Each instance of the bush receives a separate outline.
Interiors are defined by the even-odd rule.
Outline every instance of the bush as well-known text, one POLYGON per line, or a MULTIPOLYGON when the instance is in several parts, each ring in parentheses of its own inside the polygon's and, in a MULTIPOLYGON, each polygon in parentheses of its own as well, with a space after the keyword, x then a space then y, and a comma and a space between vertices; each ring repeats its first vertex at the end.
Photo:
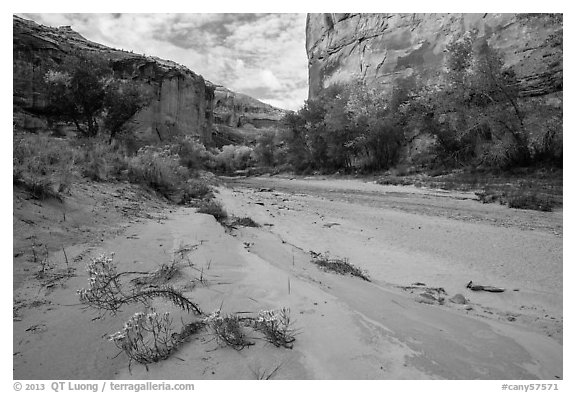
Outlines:
POLYGON ((177 191, 182 190, 186 180, 189 174, 188 170, 180 165, 180 159, 178 155, 170 153, 169 149, 147 146, 139 150, 136 156, 130 159, 128 163, 128 177, 131 182, 135 183, 144 184, 159 192, 164 196, 169 197, 177 191))
POLYGON ((184 194, 180 203, 189 203, 193 199, 210 199, 214 197, 213 191, 209 185, 204 182, 200 180, 194 179, 189 179, 184 186, 184 194))
POLYGON ((84 151, 84 158, 81 167, 81 172, 83 176, 95 181, 104 181, 123 177, 127 173, 128 167, 128 156, 126 150, 116 141, 110 142, 101 138, 96 138, 93 140, 88 140, 82 147, 84 151))
POLYGON ((61 199, 63 193, 68 192, 74 173, 74 166, 80 157, 80 151, 72 146, 65 140, 53 138, 42 135, 15 134, 13 141, 13 183, 26 189, 36 198, 41 199, 54 198, 61 199))
POLYGON ((274 165, 275 161, 275 154, 276 150, 275 141, 275 133, 266 133, 257 138, 257 144, 254 150, 255 157, 259 164, 265 166, 270 166, 274 165))
POLYGON ((215 219, 220 222, 224 221, 228 217, 227 213, 219 202, 213 201, 209 201, 202 204, 198 210, 199 213, 208 214, 214 216, 215 219))
POLYGON ((549 212, 553 209, 554 205, 554 201, 548 196, 543 195, 539 195, 535 193, 517 193, 506 197, 507 203, 510 208, 533 210, 549 212))
POLYGON ((370 282, 370 280, 366 272, 351 264, 346 258, 342 259, 336 258, 329 258, 329 256, 311 251, 310 252, 312 258, 311 262, 322 268, 327 271, 332 271, 342 275, 349 274, 370 282))
POLYGON ((185 136, 176 143, 174 145, 174 150, 180 158, 180 165, 192 170, 199 169, 209 168, 213 166, 214 156, 209 152, 208 152, 203 144, 189 136, 185 136))
POLYGON ((215 157, 216 169, 229 173, 239 170, 246 169, 253 161, 253 150, 249 147, 245 146, 227 145, 222 147, 222 149, 215 157))

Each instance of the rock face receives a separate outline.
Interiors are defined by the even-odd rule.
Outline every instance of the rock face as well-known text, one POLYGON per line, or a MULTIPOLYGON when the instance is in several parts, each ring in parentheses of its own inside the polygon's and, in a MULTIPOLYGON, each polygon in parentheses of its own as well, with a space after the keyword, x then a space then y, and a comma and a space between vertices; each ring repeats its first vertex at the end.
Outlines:
POLYGON ((562 91, 563 62, 562 51, 562 14, 536 14, 309 14, 307 19, 306 45, 309 62, 309 98, 314 98, 322 88, 336 82, 345 82, 357 78, 370 82, 378 81, 389 87, 396 79, 416 74, 431 78, 442 69, 444 61, 444 50, 449 42, 462 36, 468 32, 476 32, 478 38, 485 38, 490 45, 503 53, 506 66, 513 68, 521 83, 521 94, 525 96, 539 96, 562 91))
POLYGON ((285 115, 287 111, 271 106, 244 94, 234 92, 219 85, 213 85, 215 90, 214 99, 214 120, 216 124, 222 124, 231 127, 242 127, 246 125, 251 125, 256 128, 267 128, 277 126, 279 120, 285 115))
POLYGON ((215 123, 235 128, 251 125, 257 128, 274 127, 285 112, 243 94, 233 92, 221 86, 212 83, 185 67, 174 62, 115 49, 87 40, 69 27, 51 28, 14 16, 13 21, 13 82, 14 123, 26 129, 38 129, 47 127, 43 116, 47 103, 42 81, 47 71, 56 66, 69 56, 74 56, 80 52, 89 52, 110 60, 116 76, 122 79, 139 81, 153 98, 150 104, 139 112, 131 121, 131 128, 138 138, 146 142, 163 141, 175 135, 193 135, 205 143, 211 143, 215 123))

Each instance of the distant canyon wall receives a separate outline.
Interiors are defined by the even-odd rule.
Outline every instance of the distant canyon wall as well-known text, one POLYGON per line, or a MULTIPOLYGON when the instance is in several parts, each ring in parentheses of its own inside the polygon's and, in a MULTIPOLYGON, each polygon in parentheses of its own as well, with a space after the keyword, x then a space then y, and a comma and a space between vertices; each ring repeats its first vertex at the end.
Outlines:
POLYGON ((230 127, 240 128, 248 125, 257 128, 269 128, 276 127, 281 119, 288 111, 271 106, 244 94, 234 92, 220 85, 213 85, 215 93, 214 102, 214 120, 216 124, 221 124, 230 127))
POLYGON ((417 74, 424 77, 437 75, 444 63, 446 45, 454 39, 458 39, 468 32, 476 32, 479 39, 485 38, 490 46, 504 54, 505 66, 514 68, 521 85, 521 96, 540 96, 562 91, 563 64, 562 49, 562 15, 538 14, 378 14, 326 13, 307 15, 306 46, 309 62, 309 98, 314 98, 324 87, 337 82, 347 82, 357 78, 369 83, 380 82, 385 86, 391 86, 395 80, 417 74))

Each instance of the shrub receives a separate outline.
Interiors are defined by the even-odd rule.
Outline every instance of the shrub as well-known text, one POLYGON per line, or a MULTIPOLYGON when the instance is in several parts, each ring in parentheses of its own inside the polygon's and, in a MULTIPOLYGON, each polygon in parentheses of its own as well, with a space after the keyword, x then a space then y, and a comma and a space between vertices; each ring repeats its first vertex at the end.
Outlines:
POLYGON ((260 311, 258 317, 253 322, 254 328, 264 334, 265 339, 277 347, 283 347, 291 349, 295 340, 294 335, 294 331, 292 327, 292 323, 290 317, 290 310, 286 308, 283 308, 279 310, 272 310, 260 311))
POLYGON ((210 186, 201 180, 195 179, 189 179, 184 186, 184 194, 181 203, 187 203, 194 199, 209 199, 213 198, 214 194, 210 186))
POLYGON ((252 218, 248 217, 241 217, 243 218, 235 217, 230 224, 230 226, 234 226, 255 227, 260 227, 260 224, 256 223, 252 218))
POLYGON ((204 319, 205 324, 210 327, 219 342, 225 345, 230 346, 236 350, 240 350, 247 346, 255 344, 249 341, 240 322, 240 318, 236 315, 232 314, 222 316, 219 309, 217 310, 204 319))
POLYGON ((256 144, 257 142, 254 152, 256 159, 260 165, 269 166, 274 165, 276 148, 275 143, 275 133, 266 133, 257 138, 256 144))
POLYGON ((203 144, 195 140, 189 136, 185 136, 178 141, 174 146, 174 150, 180 158, 180 165, 192 170, 195 169, 200 169, 212 167, 214 158, 210 152, 208 152, 203 144))
POLYGON ((202 327, 202 323, 192 323, 184 325, 181 331, 177 332, 173 327, 173 322, 168 311, 160 315, 152 309, 146 314, 139 312, 135 313, 125 324, 122 330, 111 335, 107 338, 111 341, 132 360, 145 365, 167 359, 177 348, 202 327))
POLYGON ((83 176, 95 181, 104 181, 124 176, 128 169, 128 156, 125 149, 117 142, 113 141, 112 143, 102 138, 95 138, 97 139, 86 141, 82 147, 84 151, 84 158, 81 167, 81 172, 83 176))
POLYGON ((543 211, 548 212, 552 211, 555 204, 553 200, 549 196, 539 195, 535 193, 518 193, 506 197, 508 207, 513 208, 522 209, 543 211))
POLYGON ((22 187, 29 191, 33 197, 40 199, 53 198, 61 199, 62 194, 68 191, 74 174, 74 166, 80 156, 80 151, 72 146, 65 140, 53 138, 42 135, 15 134, 13 141, 13 183, 22 187))
POLYGON ((144 184, 159 192, 164 196, 169 197, 174 193, 183 187, 185 181, 189 174, 187 169, 181 166, 178 155, 170 153, 169 149, 163 148, 158 148, 147 146, 139 150, 136 156, 130 159, 128 163, 128 177, 131 182, 144 184))
POLYGON ((139 289, 134 288, 130 291, 126 290, 126 283, 122 281, 122 277, 126 275, 139 274, 149 277, 149 273, 133 272, 124 272, 118 273, 116 266, 113 260, 114 254, 107 256, 103 254, 98 257, 92 258, 87 267, 89 278, 89 287, 81 289, 77 291, 81 302, 88 307, 95 309, 103 313, 109 313, 114 316, 121 310, 124 305, 131 303, 142 303, 148 305, 151 300, 157 298, 166 299, 181 309, 188 312, 193 312, 198 315, 202 315, 202 312, 197 305, 184 296, 180 291, 168 286, 156 286, 139 289))
POLYGON ((208 214, 214 216, 215 219, 220 222, 224 221, 228 217, 227 213, 219 202, 213 201, 209 201, 202 204, 198 210, 199 213, 208 214))
POLYGON ((354 276, 358 277, 366 281, 370 281, 370 280, 365 272, 351 264, 346 258, 342 259, 335 258, 331 259, 326 255, 324 255, 311 251, 310 253, 312 257, 312 263, 313 263, 327 271, 331 271, 335 272, 339 274, 350 274, 354 276))
POLYGON ((225 172, 230 172, 247 168, 253 162, 253 151, 250 147, 244 146, 227 145, 222 147, 222 149, 215 157, 216 168, 225 172))

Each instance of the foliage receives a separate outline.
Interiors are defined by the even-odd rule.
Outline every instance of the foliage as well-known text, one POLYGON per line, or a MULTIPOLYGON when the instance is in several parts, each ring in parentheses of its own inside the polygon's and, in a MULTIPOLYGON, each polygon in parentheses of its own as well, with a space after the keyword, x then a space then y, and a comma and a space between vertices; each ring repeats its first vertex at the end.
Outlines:
POLYGON ((133 272, 124 272, 118 273, 113 260, 114 254, 107 256, 103 254, 98 257, 92 258, 87 267, 89 278, 89 288, 77 290, 81 302, 89 307, 96 309, 104 313, 109 313, 113 315, 120 311, 123 306, 129 303, 142 303, 146 305, 154 298, 164 298, 183 310, 201 315, 202 313, 198 306, 187 298, 179 291, 173 288, 166 286, 139 287, 125 288, 126 284, 121 279, 124 275, 142 274, 147 275, 147 273, 133 272))
POLYGON ((261 165, 268 166, 273 166, 275 163, 275 153, 276 149, 275 140, 275 133, 265 133, 257 138, 256 142, 256 146, 254 149, 254 154, 257 160, 261 165))
POLYGON ((265 339, 277 347, 283 347, 291 349, 295 340, 290 317, 290 310, 286 308, 283 308, 278 310, 266 310, 260 311, 257 318, 253 322, 254 328, 264 334, 265 339))
POLYGON ((160 315, 153 308, 145 314, 141 312, 135 313, 125 324, 122 330, 111 335, 107 338, 111 341, 132 360, 145 365, 167 359, 175 350, 193 334, 201 328, 202 323, 193 323, 185 325, 179 333, 173 327, 173 321, 168 311, 160 315))
POLYGON ((238 170, 246 169, 253 161, 253 156, 254 154, 252 148, 246 146, 226 145, 214 156, 215 164, 215 169, 228 173, 238 170))
POLYGON ((140 109, 149 104, 151 98, 137 82, 117 79, 108 83, 105 90, 105 95, 103 105, 105 109, 104 122, 104 126, 109 132, 111 138, 115 138, 120 134, 127 131, 126 124, 140 109))
POLYGON ((68 192, 74 173, 75 164, 80 160, 81 152, 63 140, 40 135, 15 134, 13 138, 13 183, 27 189, 34 197, 39 199, 54 198, 61 199, 63 193, 68 192))
POLYGON ((512 195, 506 197, 508 207, 513 208, 521 209, 536 210, 548 212, 552 211, 553 207, 555 206, 554 202, 550 197, 537 194, 533 192, 526 192, 518 191, 512 195))
POLYGON ((79 55, 66 58, 59 68, 47 72, 44 79, 47 86, 48 97, 48 111, 53 119, 74 124, 81 135, 88 136, 95 136, 99 129, 97 118, 104 109, 104 100, 106 93, 106 85, 111 75, 111 71, 106 62, 94 56, 79 55))
POLYGON ((223 208, 222 204, 213 200, 202 203, 198 210, 199 213, 208 214, 213 216, 217 221, 221 222, 227 218, 228 216, 227 212, 223 208))
POLYGON ((240 350, 255 343, 249 341, 245 333, 239 317, 235 314, 221 315, 220 310, 217 310, 204 319, 204 323, 211 329, 220 343, 231 347, 237 350, 240 350))
POLYGON ((97 137, 83 141, 82 145, 83 157, 81 164, 81 172, 83 176, 95 181, 105 181, 124 177, 128 169, 128 153, 122 144, 115 141, 110 142, 97 137))
POLYGON ((180 165, 180 158, 177 154, 173 154, 168 147, 157 147, 147 146, 138 150, 137 155, 129 160, 128 165, 128 177, 131 182, 144 184, 159 192, 166 197, 170 197, 176 192, 180 190, 185 182, 189 175, 188 170, 180 165))
POLYGON ((312 263, 317 265, 328 271, 333 271, 340 274, 350 274, 354 276, 358 277, 366 281, 370 281, 370 280, 366 273, 360 269, 350 263, 346 258, 342 259, 335 258, 331 258, 330 259, 328 255, 324 255, 311 251, 312 263))
POLYGON ((281 134, 282 146, 279 150, 295 171, 300 172, 308 170, 347 171, 353 169, 375 171, 387 169, 399 163, 402 157, 401 150, 409 147, 414 137, 423 134, 432 136, 430 140, 436 151, 421 152, 423 163, 448 167, 471 165, 496 168, 500 170, 528 165, 535 162, 545 162, 558 166, 562 165, 562 120, 561 98, 546 101, 521 96, 519 81, 512 69, 506 67, 501 53, 491 47, 485 39, 471 32, 447 44, 444 70, 435 75, 413 76, 396 79, 393 86, 378 85, 375 81, 369 85, 361 80, 344 85, 334 84, 320 91, 318 96, 307 101, 298 112, 286 115, 284 119, 285 131, 281 134))
POLYGON ((174 151, 180 158, 180 165, 181 165, 191 170, 210 168, 214 166, 214 157, 211 153, 207 151, 204 145, 190 136, 184 136, 176 141, 174 144, 174 151))
POLYGON ((99 122, 102 117, 104 125, 108 130, 112 139, 123 131, 127 121, 149 102, 150 98, 137 82, 115 79, 111 68, 108 62, 96 56, 87 54, 77 54, 68 57, 56 68, 48 71, 44 77, 48 99, 47 114, 52 121, 62 121, 70 124, 74 124, 79 135, 93 137, 99 133, 100 126, 99 122))

